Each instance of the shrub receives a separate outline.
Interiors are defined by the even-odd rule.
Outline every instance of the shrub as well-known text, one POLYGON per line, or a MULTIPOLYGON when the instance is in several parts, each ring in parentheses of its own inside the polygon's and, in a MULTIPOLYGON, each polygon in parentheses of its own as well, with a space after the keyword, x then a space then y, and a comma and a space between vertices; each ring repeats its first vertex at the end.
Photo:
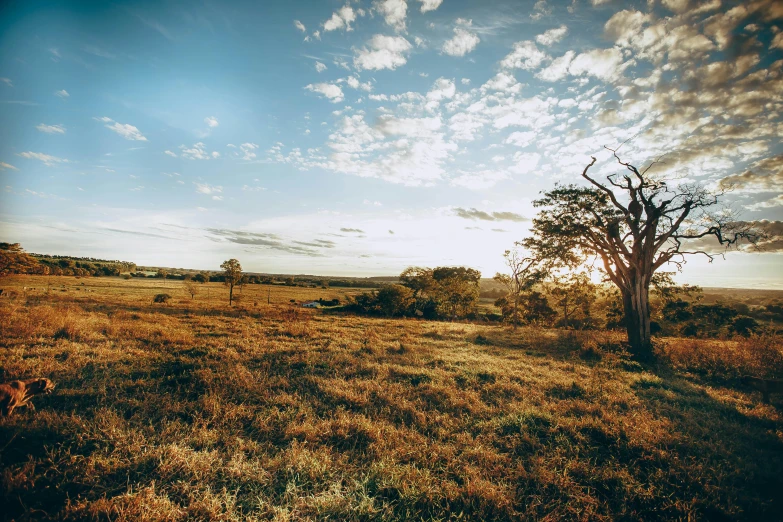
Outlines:
POLYGON ((160 294, 156 294, 153 300, 154 303, 167 303, 171 298, 170 294, 162 293, 160 294))
POLYGON ((751 317, 745 316, 739 316, 731 323, 730 328, 731 331, 740 335, 747 337, 756 332, 760 327, 759 323, 751 317))

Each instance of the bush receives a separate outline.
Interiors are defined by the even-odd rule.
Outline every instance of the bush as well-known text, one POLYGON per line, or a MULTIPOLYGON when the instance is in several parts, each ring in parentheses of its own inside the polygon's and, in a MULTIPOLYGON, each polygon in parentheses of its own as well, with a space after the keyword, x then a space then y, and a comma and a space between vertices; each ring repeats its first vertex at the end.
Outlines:
POLYGON ((167 303, 171 298, 172 297, 168 294, 163 293, 155 295, 155 296, 153 300, 154 303, 167 303))
POLYGON ((743 336, 748 337, 752 334, 757 332, 760 327, 759 323, 751 317, 745 316, 739 316, 731 323, 730 330, 733 332, 743 336))

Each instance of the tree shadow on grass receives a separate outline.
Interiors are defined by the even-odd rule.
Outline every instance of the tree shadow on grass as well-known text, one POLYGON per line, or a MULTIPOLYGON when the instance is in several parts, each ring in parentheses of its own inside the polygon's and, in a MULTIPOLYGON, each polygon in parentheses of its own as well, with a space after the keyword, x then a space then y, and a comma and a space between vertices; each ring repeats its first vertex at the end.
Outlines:
POLYGON ((642 376, 631 386, 637 397, 643 401, 645 407, 657 417, 668 419, 675 442, 669 450, 677 456, 678 460, 695 462, 703 471, 702 476, 690 477, 688 482, 682 484, 680 499, 699 498, 692 506, 696 518, 708 520, 780 520, 783 513, 783 472, 783 442, 777 434, 783 427, 780 422, 742 411, 736 406, 716 399, 703 389, 666 369, 661 369, 653 379, 642 376))

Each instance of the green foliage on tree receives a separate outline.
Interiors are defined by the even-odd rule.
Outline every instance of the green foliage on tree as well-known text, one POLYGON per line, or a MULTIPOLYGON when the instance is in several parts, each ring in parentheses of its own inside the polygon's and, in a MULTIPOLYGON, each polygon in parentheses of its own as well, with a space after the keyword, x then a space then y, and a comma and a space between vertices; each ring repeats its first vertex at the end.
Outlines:
POLYGON ((42 266, 21 247, 19 243, 5 243, 0 243, 0 276, 4 276, 16 274, 41 273, 42 266))
POLYGON ((229 304, 232 305, 234 300, 233 291, 235 285, 238 284, 242 277, 242 268, 238 260, 232 258, 222 263, 220 267, 223 271, 224 285, 229 287, 229 304))
POLYGON ((683 265, 688 254, 703 254, 711 258, 715 255, 701 249, 688 247, 689 241, 713 237, 717 244, 728 248, 743 239, 754 240, 758 235, 747 223, 736 221, 729 212, 711 212, 719 203, 719 195, 712 194, 699 185, 671 184, 651 176, 649 172, 656 162, 641 170, 622 160, 612 151, 616 160, 625 173, 608 175, 603 183, 587 174, 597 160, 593 157, 582 173, 589 186, 558 185, 533 204, 541 210, 533 221, 533 235, 520 243, 536 258, 551 268, 575 268, 589 264, 590 260, 597 260, 606 276, 620 291, 623 303, 624 320, 631 352, 640 359, 652 359, 649 291, 653 275, 666 264, 683 265))

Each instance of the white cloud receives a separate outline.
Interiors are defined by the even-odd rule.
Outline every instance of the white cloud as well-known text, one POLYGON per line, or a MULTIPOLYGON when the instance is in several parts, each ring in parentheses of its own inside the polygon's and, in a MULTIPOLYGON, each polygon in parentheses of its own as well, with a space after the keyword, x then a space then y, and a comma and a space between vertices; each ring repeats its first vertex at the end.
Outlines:
POLYGON ((37 124, 36 129, 40 131, 40 132, 49 133, 65 134, 66 130, 64 126, 59 124, 55 125, 47 125, 42 123, 38 125, 37 124))
POLYGON ((165 150, 164 152, 165 154, 176 158, 177 156, 178 155, 169 150, 165 150))
POLYGON ((58 163, 68 163, 67 159, 60 158, 42 153, 28 151, 17 154, 20 156, 29 159, 34 159, 38 160, 42 162, 48 166, 52 166, 58 163))
POLYGON ((211 154, 212 158, 214 158, 216 159, 220 157, 220 153, 217 151, 213 151, 211 154))
POLYGON ((194 182, 196 186, 196 192, 207 195, 212 195, 222 193, 224 187, 220 186, 213 186, 205 183, 205 184, 194 182))
POLYGON ((536 137, 536 133, 528 131, 524 132, 517 131, 510 134, 504 142, 504 143, 508 144, 512 144, 520 147, 524 147, 529 145, 534 141, 536 137))
POLYGON ((541 157, 539 153, 527 153, 517 152, 514 156, 514 165, 508 169, 513 173, 524 175, 533 172, 537 167, 541 157))
POLYGON ((531 70, 539 67, 542 62, 548 58, 546 54, 538 49, 534 42, 530 41, 521 41, 514 44, 514 50, 503 59, 500 63, 501 67, 506 69, 519 68, 527 70, 531 70))
POLYGON ((294 20, 294 24, 295 28, 304 33, 306 32, 306 28, 302 22, 298 20, 294 20))
MULTIPOLYGON (((481 39, 475 34, 470 32, 465 27, 454 27, 454 36, 445 42, 442 48, 443 52, 452 56, 463 56, 475 49, 481 39)), ((470 26, 472 22, 468 21, 463 25, 470 26)))
MULTIPOLYGON (((323 24, 324 31, 331 31, 344 28, 347 31, 352 31, 350 24, 356 20, 356 12, 347 4, 332 14, 332 17, 323 24)), ((320 35, 313 35, 320 40, 320 35)))
POLYGON ((754 204, 748 205, 747 208, 751 210, 758 210, 762 209, 778 207, 783 206, 783 194, 781 194, 769 200, 759 202, 754 204))
POLYGON ((120 135, 127 140, 136 141, 147 141, 147 139, 135 126, 128 124, 122 124, 104 116, 105 117, 94 117, 95 120, 106 123, 105 127, 120 135))
POLYGON ((57 91, 56 90, 55 95, 62 98, 66 98, 70 96, 70 95, 67 91, 63 89, 64 90, 57 91))
POLYGON ((355 77, 351 76, 344 79, 337 81, 340 82, 344 81, 350 87, 354 89, 360 89, 368 92, 372 91, 373 85, 369 82, 362 83, 355 77))
POLYGON ((4 170, 8 169, 15 170, 19 170, 14 166, 4 162, 0 162, 0 169, 4 170))
POLYGON ((551 29, 544 32, 543 34, 536 36, 536 41, 540 44, 545 46, 549 46, 562 40, 568 31, 567 26, 561 25, 560 27, 551 29))
POLYGON ((369 49, 365 48, 359 49, 354 59, 354 64, 358 69, 373 70, 389 69, 393 70, 400 66, 404 65, 407 61, 406 55, 410 52, 412 46, 405 38, 400 36, 393 37, 378 34, 373 36, 369 43, 369 49))
POLYGON ((248 161, 254 160, 257 156, 254 151, 260 147, 254 143, 244 143, 239 146, 242 155, 242 159, 248 161))
POLYGON ((417 0, 422 4, 421 8, 421 12, 424 13, 430 11, 436 10, 441 4, 444 0, 417 0))
POLYGON ((383 16, 386 23, 398 31, 404 31, 406 27, 407 4, 406 0, 376 0, 375 7, 378 12, 383 16))
POLYGON ((0 78, 0 82, 2 82, 6 84, 7 86, 12 87, 13 87, 13 83, 11 79, 7 78, 0 78))
POLYGON ((587 75, 595 77, 605 81, 611 81, 619 76, 627 66, 623 64, 623 54, 619 49, 614 47, 606 49, 596 49, 577 55, 571 63, 569 67, 569 72, 573 75, 587 75))
POLYGON ((211 116, 205 118, 204 121, 210 128, 218 127, 219 123, 216 117, 211 116))
POLYGON ((321 62, 317 61, 315 63, 315 68, 318 73, 320 73, 326 70, 327 70, 327 66, 321 62))
POLYGON ((344 101, 344 95, 342 89, 338 85, 326 83, 318 83, 316 84, 310 84, 305 87, 309 91, 318 93, 330 100, 333 103, 338 103, 344 101))
POLYGON ((534 20, 538 20, 545 16, 551 15, 552 9, 548 4, 546 0, 538 0, 534 5, 534 12, 530 14, 530 18, 534 20))
POLYGON ((184 158, 194 160, 208 160, 210 157, 209 153, 206 150, 205 144, 201 142, 197 142, 192 147, 188 148, 184 145, 180 145, 181 152, 181 156, 184 158))
POLYGON ((770 44, 770 49, 779 49, 783 50, 783 32, 780 32, 774 37, 770 44))
POLYGON ((568 74, 568 70, 575 55, 574 51, 569 50, 562 56, 555 59, 545 68, 539 71, 536 75, 537 78, 547 81, 558 81, 564 79, 568 74))

